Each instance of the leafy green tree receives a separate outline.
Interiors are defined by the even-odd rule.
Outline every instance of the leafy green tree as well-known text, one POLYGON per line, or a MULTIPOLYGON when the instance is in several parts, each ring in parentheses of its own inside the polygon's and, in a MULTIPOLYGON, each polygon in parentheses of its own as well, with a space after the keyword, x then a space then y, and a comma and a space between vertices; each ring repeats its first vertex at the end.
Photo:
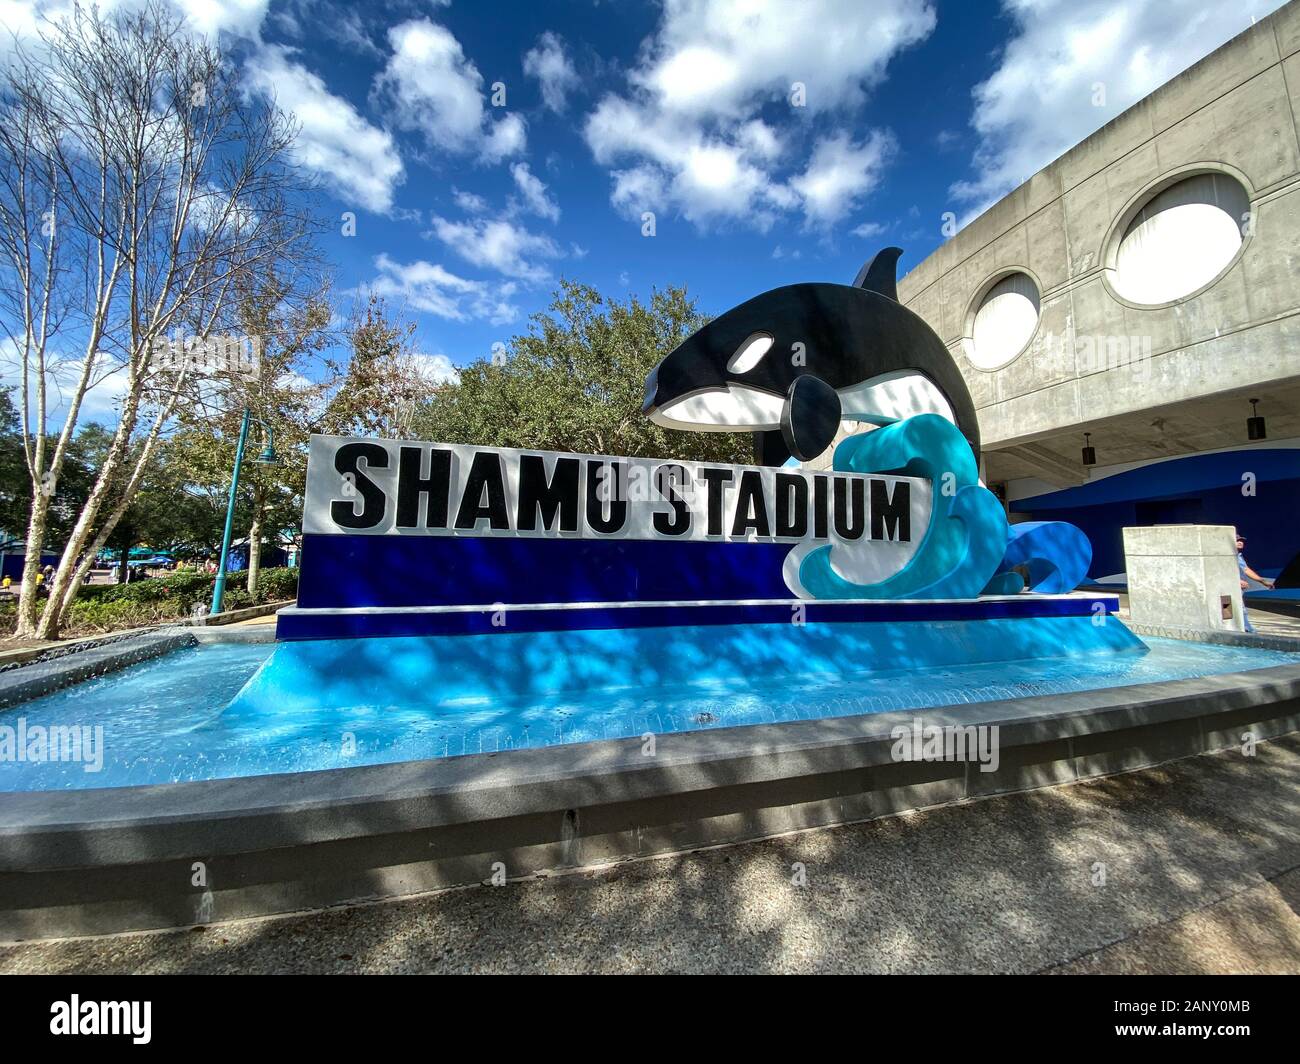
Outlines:
MULTIPOLYGON (((149 464, 137 489, 97 550, 107 548, 117 555, 120 580, 124 579, 131 549, 140 546, 183 556, 212 553, 220 539, 224 509, 208 491, 186 480, 184 466, 174 459, 173 440, 163 442, 156 459, 149 464)), ((77 440, 80 456, 92 469, 111 444, 111 432, 101 426, 90 424, 80 433, 77 440)), ((121 499, 111 497, 109 501, 114 510, 121 499)))
MULTIPOLYGON (((32 505, 29 474, 18 412, 12 400, 12 388, 0 389, 0 549, 11 550, 21 548, 30 522, 32 505)), ((65 470, 50 499, 46 516, 45 549, 60 549, 67 538, 81 509, 90 493, 98 468, 99 456, 87 453, 87 444, 82 438, 86 431, 98 430, 98 426, 89 425, 68 444, 65 470)))
POLYGON ((21 538, 28 522, 30 507, 30 482, 25 461, 18 414, 12 400, 11 388, 0 389, 0 538, 4 549, 11 549, 21 538))
POLYGON ((206 499, 208 508, 217 514, 216 541, 219 545, 243 411, 246 407, 255 420, 246 449, 235 513, 235 527, 246 531, 249 547, 247 591, 256 594, 262 541, 300 526, 308 441, 326 407, 325 393, 331 388, 328 372, 322 382, 308 378, 306 371, 329 366, 322 353, 329 340, 330 310, 324 284, 306 299, 287 300, 291 285, 272 272, 240 292, 237 306, 240 330, 261 340, 261 355, 255 375, 229 378, 215 393, 200 393, 179 420, 181 425, 164 447, 164 461, 191 497, 206 499), (250 460, 262 449, 267 427, 273 436, 278 463, 266 467, 250 460))
POLYGON ((443 388, 414 415, 414 427, 419 438, 446 442, 618 455, 735 462, 753 461, 752 435, 745 433, 692 433, 664 429, 642 413, 645 379, 656 363, 707 321, 682 287, 653 292, 648 304, 633 296, 626 302, 606 301, 590 286, 563 280, 548 311, 533 316, 529 333, 514 338, 501 359, 484 358, 461 370, 459 385, 443 388))
POLYGON ((346 329, 349 360, 318 429, 331 434, 402 438, 411 436, 415 413, 430 399, 431 383, 421 374, 421 363, 414 344, 415 322, 400 320, 382 297, 371 295, 363 308, 355 311, 346 329))

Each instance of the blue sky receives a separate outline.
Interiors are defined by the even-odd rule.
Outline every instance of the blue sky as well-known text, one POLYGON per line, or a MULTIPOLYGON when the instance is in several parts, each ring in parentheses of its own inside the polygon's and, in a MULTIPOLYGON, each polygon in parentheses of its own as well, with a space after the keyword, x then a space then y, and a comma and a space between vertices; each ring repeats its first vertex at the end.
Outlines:
MULTIPOLYGON (((862 262, 886 243, 904 247, 906 271, 941 243, 946 211, 964 222, 1088 133, 1272 9, 1272 0, 838 0, 598 0, 551 2, 401 0, 381 5, 318 0, 173 0, 197 32, 222 34, 240 60, 249 92, 274 98, 300 120, 299 161, 321 181, 320 211, 336 223, 322 243, 335 268, 340 306, 366 290, 380 291, 419 322, 418 347, 445 368, 471 361, 525 328, 528 315, 545 307, 560 275, 581 280, 614 297, 684 283, 706 312, 717 313, 767 288, 802 280, 850 281, 862 262), (654 213, 654 236, 642 236, 644 212, 654 213), (355 236, 342 235, 345 211, 355 216, 355 236), (492 105, 496 84, 504 87, 505 106, 492 105)), ((66 5, 0 0, 0 19, 21 33, 35 11, 66 5)))

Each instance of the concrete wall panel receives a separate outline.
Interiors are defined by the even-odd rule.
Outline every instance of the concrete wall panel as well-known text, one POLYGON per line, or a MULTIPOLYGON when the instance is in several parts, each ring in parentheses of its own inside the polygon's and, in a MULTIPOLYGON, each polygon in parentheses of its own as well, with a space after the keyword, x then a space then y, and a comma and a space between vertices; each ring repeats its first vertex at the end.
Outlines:
POLYGON ((1008 401, 997 403, 980 411, 981 429, 985 445, 1011 440, 1021 440, 1058 431, 1063 427, 1080 423, 1079 380, 1068 380, 1062 383, 1029 393, 1008 401))
POLYGON ((1281 67, 1274 66, 1251 81, 1189 115, 1159 135, 1156 142, 1160 171, 1168 171, 1192 163, 1210 160, 1227 163, 1246 174, 1256 189, 1261 189, 1295 176, 1300 163, 1297 156, 1296 133, 1281 67))
POLYGON ((1155 131, 1149 97, 1113 119, 1057 161, 1063 191, 1067 191, 1102 171, 1150 139, 1155 131))
POLYGON ((1288 57, 1300 52, 1300 5, 1292 4, 1285 5, 1269 19, 1273 26, 1279 54, 1283 57, 1288 57))
POLYGON ((1264 320, 1295 311, 1300 278, 1300 184, 1281 196, 1269 199, 1257 205, 1254 211, 1253 237, 1238 267, 1244 276, 1250 319, 1264 320))
POLYGON ((1072 188, 1063 198, 1069 261, 1068 267, 1071 278, 1079 279, 1102 265, 1103 244, 1108 226, 1110 198, 1104 174, 1099 174, 1072 188))
POLYGON ((1066 284, 1069 279, 1069 262, 1064 203, 1058 198, 1029 218, 1023 227, 1027 240, 1027 265, 1039 279, 1045 293, 1066 284))
POLYGON ((950 353, 961 371, 977 411, 996 402, 996 387, 998 374, 977 369, 970 363, 959 343, 949 344, 950 353))
POLYGON ((997 447, 1073 430, 1082 421, 1135 416, 1191 398, 1234 397, 1245 388, 1300 382, 1300 131, 1300 0, 1295 0, 1135 105, 1014 191, 947 242, 904 279, 899 291, 948 343, 972 390, 986 446, 997 447), (1222 165, 1242 173, 1255 199, 1254 232, 1238 260, 1202 293, 1158 309, 1128 306, 1103 281, 1107 238, 1134 197, 1197 164, 1222 165), (1028 267, 1045 293, 1039 330, 1029 350, 998 371, 975 371, 961 355, 959 342, 975 294, 994 275, 1013 267, 1028 267))
POLYGON ((1184 120, 1185 116, 1222 98, 1250 79, 1278 63, 1279 53, 1271 26, 1261 22, 1240 34, 1214 53, 1212 62, 1201 62, 1181 73, 1151 96, 1154 129, 1160 132, 1184 120))
POLYGON ((1043 387, 1070 379, 1075 374, 1070 333, 1072 325, 1072 303, 1068 294, 1045 300, 1041 305, 1038 329, 1026 352, 1002 369, 992 374, 996 384, 996 398, 1002 401, 1035 391, 1043 387))

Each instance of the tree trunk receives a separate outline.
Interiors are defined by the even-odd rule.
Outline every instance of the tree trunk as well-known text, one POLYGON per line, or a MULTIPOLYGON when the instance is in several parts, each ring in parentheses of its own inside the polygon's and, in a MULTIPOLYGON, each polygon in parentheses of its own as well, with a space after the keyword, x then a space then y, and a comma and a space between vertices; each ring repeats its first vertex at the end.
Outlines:
POLYGON ((57 638, 63 616, 80 590, 82 577, 98 551, 114 531, 125 513, 147 467, 163 425, 172 412, 180 394, 179 380, 165 405, 157 414, 121 493, 122 497, 104 521, 97 535, 91 538, 90 531, 116 474, 137 419, 140 398, 137 393, 129 396, 123 408, 120 423, 92 490, 66 546, 47 605, 37 626, 42 638, 57 638))
POLYGON ((139 401, 139 394, 128 396, 121 416, 121 420, 91 491, 69 536, 44 610, 36 626, 36 634, 43 639, 57 639, 66 594, 72 583, 77 567, 76 563, 91 537, 90 533, 102 505, 117 477, 126 445, 134 429, 139 401))
POLYGON ((262 514, 261 507, 256 507, 254 511, 254 517, 248 533, 248 569, 246 587, 251 597, 256 595, 258 579, 260 570, 260 554, 262 527, 262 514))
POLYGON ((130 547, 124 545, 121 550, 118 568, 118 583, 123 584, 128 583, 130 570, 129 565, 129 559, 130 547))
POLYGON ((41 567, 40 563, 50 502, 49 494, 38 489, 33 494, 33 502, 27 534, 25 555, 15 634, 19 638, 33 638, 39 636, 37 618, 38 588, 36 577, 41 567))

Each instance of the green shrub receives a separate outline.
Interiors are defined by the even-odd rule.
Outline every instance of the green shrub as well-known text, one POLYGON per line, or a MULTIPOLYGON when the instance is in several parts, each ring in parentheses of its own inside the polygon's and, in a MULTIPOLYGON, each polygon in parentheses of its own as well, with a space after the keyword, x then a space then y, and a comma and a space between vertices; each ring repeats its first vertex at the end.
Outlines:
POLYGON ((258 583, 258 594, 261 601, 265 602, 296 598, 299 572, 299 568, 274 567, 261 570, 258 583))
POLYGON ((179 597, 202 597, 206 591, 209 595, 214 580, 213 576, 199 572, 182 571, 167 573, 157 577, 135 580, 125 584, 93 585, 83 587, 79 595, 79 600, 83 597, 105 601, 143 602, 154 602, 179 597))
POLYGON ((150 603, 124 600, 74 601, 64 619, 65 632, 72 634, 108 632, 145 626, 179 618, 189 614, 188 605, 178 598, 150 603))
MULTIPOLYGON (((83 585, 64 619, 64 632, 69 635, 99 633, 146 626, 191 617, 196 604, 210 605, 215 577, 201 572, 179 571, 122 585, 83 585)), ((234 610, 261 604, 296 598, 299 571, 295 568, 273 567, 260 570, 256 598, 246 591, 246 573, 229 573, 223 597, 223 610, 234 610)), ((16 602, 0 602, 0 634, 12 633, 16 624, 16 602)))

